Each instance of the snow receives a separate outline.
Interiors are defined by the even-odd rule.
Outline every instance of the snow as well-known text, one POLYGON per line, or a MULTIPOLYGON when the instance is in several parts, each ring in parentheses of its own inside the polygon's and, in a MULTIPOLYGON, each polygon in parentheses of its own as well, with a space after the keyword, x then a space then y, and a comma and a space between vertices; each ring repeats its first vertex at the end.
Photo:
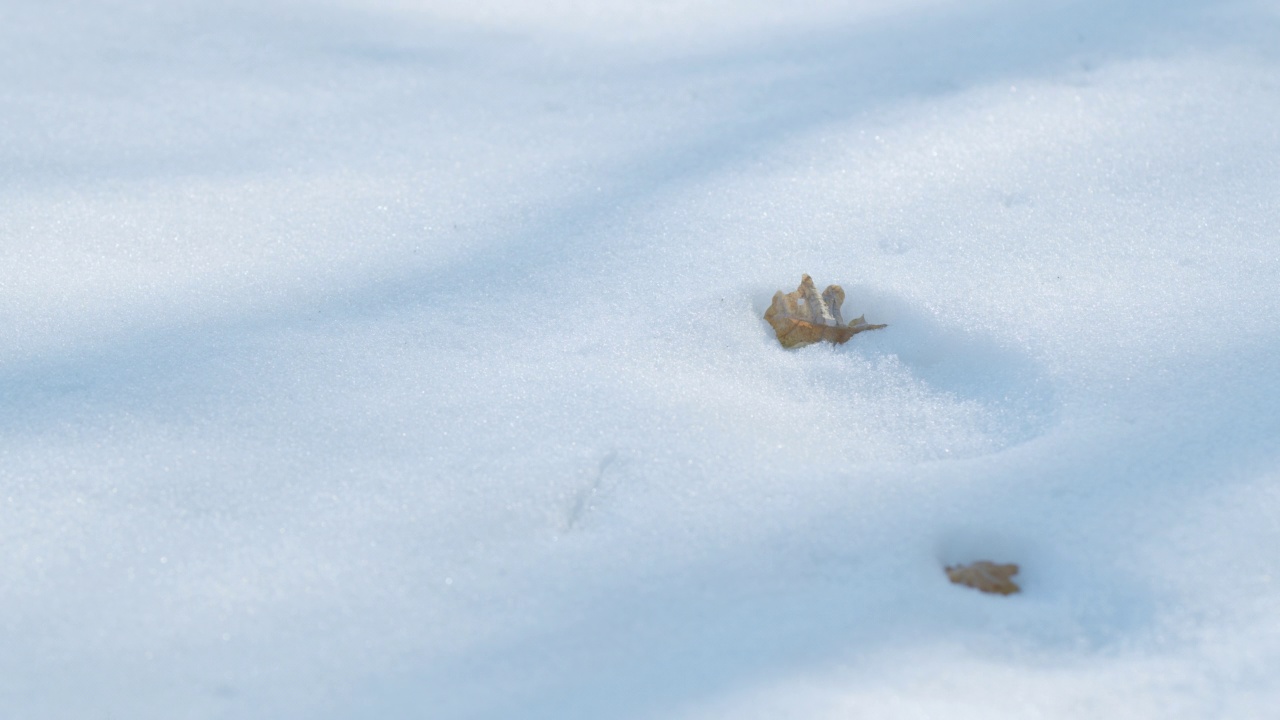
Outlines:
POLYGON ((17 718, 1200 718, 1268 716, 1280 698, 1280 254, 1280 9, 1274 2, 1179 0, 680 2, 453 0, 9 0, 0 12, 0 716, 17 718), (841 345, 782 350, 761 317, 774 290, 793 291, 803 272, 846 289, 844 315, 890 325, 841 345), (942 566, 979 559, 1020 563, 1023 594, 1001 599, 948 584, 942 566))

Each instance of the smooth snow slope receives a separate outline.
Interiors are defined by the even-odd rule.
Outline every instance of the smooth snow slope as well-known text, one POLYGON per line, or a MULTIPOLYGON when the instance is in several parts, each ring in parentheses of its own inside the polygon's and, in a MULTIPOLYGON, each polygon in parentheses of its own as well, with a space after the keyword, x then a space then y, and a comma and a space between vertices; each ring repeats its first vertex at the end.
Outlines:
POLYGON ((1273 715, 1280 696, 1280 6, 1203 0, 517 2, 494 0, 6 0, 0 17, 0 718, 1241 718, 1273 715), (775 289, 793 290, 803 272, 847 289, 846 315, 890 324, 841 346, 781 350, 760 317, 775 289), (1023 595, 998 599, 947 584, 943 564, 985 558, 1022 564, 1023 595))

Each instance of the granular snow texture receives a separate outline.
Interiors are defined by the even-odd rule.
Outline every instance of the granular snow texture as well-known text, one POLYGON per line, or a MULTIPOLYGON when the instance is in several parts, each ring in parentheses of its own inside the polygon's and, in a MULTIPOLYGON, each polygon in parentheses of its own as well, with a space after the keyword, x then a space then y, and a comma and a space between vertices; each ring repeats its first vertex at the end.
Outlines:
POLYGON ((1265 718, 1280 704, 1280 38, 1280 5, 1236 0, 862 1, 165 0, 7 0, 0 20, 0 717, 49 719, 668 718, 1265 718), (802 273, 846 289, 844 315, 889 325, 840 345, 783 350, 761 317, 774 291, 794 289, 802 273), (948 583, 943 566, 976 560, 1019 563, 1021 594, 1002 599, 948 583))

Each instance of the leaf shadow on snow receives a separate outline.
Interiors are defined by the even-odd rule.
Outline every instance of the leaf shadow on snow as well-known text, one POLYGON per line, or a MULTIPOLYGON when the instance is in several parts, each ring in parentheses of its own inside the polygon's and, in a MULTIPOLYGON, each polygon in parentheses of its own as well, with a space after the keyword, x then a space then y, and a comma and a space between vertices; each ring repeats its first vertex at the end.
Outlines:
MULTIPOLYGON (((931 391, 943 393, 959 401, 978 404, 988 421, 982 431, 995 442, 993 451, 1023 443, 1045 432, 1052 424, 1059 408, 1052 385, 1042 365, 1026 351, 1006 345, 983 331, 955 326, 924 310, 910 300, 895 293, 872 286, 847 285, 844 315, 865 315, 869 322, 889 324, 886 329, 861 333, 832 351, 839 353, 853 353, 874 362, 899 364, 931 391)), ((773 295, 762 286, 747 291, 760 322, 761 331, 771 345, 775 342, 773 329, 762 319, 773 295)), ((813 351, 803 348, 791 352, 813 351)))
POLYGON ((674 562, 601 564, 601 556, 634 556, 644 539, 597 533, 582 542, 597 543, 595 561, 577 559, 569 545, 556 546, 562 564, 544 563, 546 588, 534 577, 519 600, 541 620, 525 636, 477 643, 461 655, 422 661, 406 658, 401 673, 381 676, 362 686, 336 716, 502 718, 663 718, 799 677, 822 678, 832 670, 856 669, 845 690, 885 690, 920 661, 968 659, 1035 672, 1102 672, 1117 658, 1195 659, 1196 624, 1179 626, 1178 607, 1228 617, 1229 609, 1167 587, 1168 571, 1217 577, 1226 558, 1162 556, 1160 535, 1184 520, 1189 507, 1241 477, 1240 468, 1274 467, 1280 423, 1280 382, 1264 363, 1280 348, 1280 336, 1241 342, 1220 352, 1161 363, 1129 390, 1123 409, 1148 416, 1126 432, 1124 418, 1105 408, 1072 419, 1078 425, 1064 436, 1049 435, 1003 454, 915 467, 850 473, 850 491, 780 520, 743 543, 715 543, 716 526, 682 529, 719 550, 674 562), (995 599, 946 583, 941 565, 988 555, 1022 564, 1023 595, 995 599), (564 592, 566 572, 579 591, 564 592))

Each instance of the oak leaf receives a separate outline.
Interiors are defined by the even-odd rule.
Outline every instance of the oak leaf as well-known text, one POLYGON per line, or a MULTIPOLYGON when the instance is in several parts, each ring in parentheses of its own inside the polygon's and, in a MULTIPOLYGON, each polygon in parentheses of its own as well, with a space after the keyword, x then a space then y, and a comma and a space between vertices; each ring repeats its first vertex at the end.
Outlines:
POLYGON ((863 331, 884 328, 883 324, 875 325, 866 323, 864 315, 845 324, 840 311, 846 294, 839 285, 830 285, 819 295, 810 276, 805 273, 797 290, 791 293, 776 292, 763 317, 773 328, 781 344, 787 348, 799 347, 824 340, 837 344, 845 343, 854 335, 863 331))
POLYGON ((985 593, 1008 595, 1020 592, 1020 588, 1011 578, 1019 572, 1019 566, 1015 564, 999 564, 986 561, 978 561, 970 564, 946 567, 945 570, 951 582, 980 590, 985 593))

